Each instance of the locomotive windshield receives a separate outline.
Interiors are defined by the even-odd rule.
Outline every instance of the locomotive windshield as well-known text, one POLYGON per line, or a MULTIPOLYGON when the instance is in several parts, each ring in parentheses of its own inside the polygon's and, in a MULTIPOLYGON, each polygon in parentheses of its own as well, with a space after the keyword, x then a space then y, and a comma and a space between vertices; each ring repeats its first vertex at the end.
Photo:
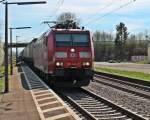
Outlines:
POLYGON ((71 46, 72 42, 71 41, 71 35, 69 34, 56 34, 56 46, 71 46))
POLYGON ((57 47, 64 46, 84 46, 82 47, 86 46, 89 46, 89 41, 88 34, 56 34, 56 45, 57 47))

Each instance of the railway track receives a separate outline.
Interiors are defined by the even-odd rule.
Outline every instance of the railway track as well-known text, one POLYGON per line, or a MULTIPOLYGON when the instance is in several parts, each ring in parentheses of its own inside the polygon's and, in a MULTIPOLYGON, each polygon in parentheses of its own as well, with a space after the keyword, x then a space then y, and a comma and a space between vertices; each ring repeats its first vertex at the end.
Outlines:
MULTIPOLYGON (((92 120, 98 120, 96 119, 105 120, 145 120, 147 119, 131 111, 120 105, 115 104, 112 102, 106 99, 95 94, 95 92, 93 93, 90 91, 81 88, 79 89, 70 89, 72 90, 64 89, 54 89, 61 97, 66 104, 81 118, 78 118, 75 114, 76 118, 75 119, 92 120)), ((32 95, 38 109, 38 111, 42 120, 46 120, 55 118, 68 119, 74 119, 73 116, 65 112, 69 109, 67 107, 67 109, 63 107, 61 102, 59 102, 59 97, 55 96, 53 91, 46 85, 45 85, 43 81, 39 80, 40 78, 34 75, 34 74, 30 68, 26 67, 24 67, 22 71, 26 73, 25 77, 29 86, 32 95)))
POLYGON ((127 81, 122 79, 121 81, 121 79, 117 79, 113 78, 98 74, 95 74, 94 81, 105 85, 110 86, 117 89, 133 94, 133 95, 141 97, 145 99, 150 99, 150 87, 142 85, 136 83, 130 82, 127 81))
MULTIPOLYGON (((149 87, 150 85, 150 81, 142 80, 134 78, 125 77, 125 76, 116 75, 108 73, 94 71, 95 75, 98 75, 102 77, 115 79, 119 81, 125 81, 133 85, 133 87, 135 83, 137 87, 137 85, 142 86, 149 87)), ((149 89, 150 91, 150 88, 149 89)))
POLYGON ((75 112, 82 120, 86 120, 90 117, 86 114, 83 114, 85 113, 81 111, 75 106, 74 106, 67 101, 67 100, 62 97, 62 100, 75 112))
POLYGON ((92 92, 84 89, 82 88, 78 89, 72 89, 71 91, 66 89, 66 90, 55 89, 56 92, 64 99, 81 112, 87 116, 87 119, 94 120, 129 120, 145 120, 147 119, 143 117, 132 112, 121 106, 119 106, 104 98, 99 96, 92 92))

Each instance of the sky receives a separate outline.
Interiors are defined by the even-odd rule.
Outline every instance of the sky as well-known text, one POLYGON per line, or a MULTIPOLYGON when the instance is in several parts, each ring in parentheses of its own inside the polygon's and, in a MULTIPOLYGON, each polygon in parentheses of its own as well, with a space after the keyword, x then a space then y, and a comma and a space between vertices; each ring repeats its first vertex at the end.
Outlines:
MULTIPOLYGON (((22 41, 27 42, 31 41, 33 37, 38 37, 49 28, 47 25, 42 23, 44 21, 51 21, 56 20, 57 17, 63 12, 72 12, 76 14, 77 18, 79 18, 81 22, 80 21, 81 26, 83 26, 87 29, 93 32, 97 30, 110 32, 111 33, 115 33, 116 25, 120 23, 120 22, 124 22, 127 27, 129 32, 133 34, 140 32, 144 32, 145 28, 146 29, 150 32, 150 0, 46 0, 48 4, 34 5, 26 5, 22 6, 18 5, 9 5, 9 27, 20 27, 29 26, 33 27, 31 29, 21 30, 13 30, 13 40, 15 43, 15 35, 20 36, 18 41, 20 42, 22 41)), ((2 28, 3 28, 0 32, 3 36, 4 39, 4 36, 4 5, 0 3, 0 23, 2 23, 2 28)), ((35 1, 39 1, 37 0, 6 0, 9 2, 14 2, 35 1)))

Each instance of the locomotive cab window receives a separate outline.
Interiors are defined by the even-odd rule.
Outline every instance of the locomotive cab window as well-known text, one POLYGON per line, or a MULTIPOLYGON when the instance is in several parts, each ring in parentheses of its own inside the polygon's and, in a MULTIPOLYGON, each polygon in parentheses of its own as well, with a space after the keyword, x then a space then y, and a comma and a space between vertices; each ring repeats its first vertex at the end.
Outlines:
POLYGON ((64 46, 71 46, 72 42, 71 44, 71 35, 69 34, 56 34, 56 45, 57 47, 64 46))
POLYGON ((89 39, 87 34, 73 34, 72 36, 73 42, 73 46, 89 46, 89 39))
POLYGON ((45 36, 43 42, 44 45, 47 46, 48 39, 49 38, 45 36))
POLYGON ((83 46, 84 47, 85 46, 89 46, 89 42, 90 44, 88 34, 56 34, 56 45, 57 47, 70 46, 83 46))

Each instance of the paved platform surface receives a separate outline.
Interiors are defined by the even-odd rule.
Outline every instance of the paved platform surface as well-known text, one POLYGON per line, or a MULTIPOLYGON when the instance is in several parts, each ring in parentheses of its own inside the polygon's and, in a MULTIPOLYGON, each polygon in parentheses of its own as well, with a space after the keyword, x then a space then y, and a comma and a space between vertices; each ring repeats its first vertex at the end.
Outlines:
POLYGON ((70 108, 68 106, 55 92, 40 79, 28 66, 22 64, 21 66, 22 70, 24 73, 24 77, 26 80, 31 92, 34 102, 35 103, 40 116, 41 120, 80 120, 81 118, 70 108))
POLYGON ((95 62, 94 65, 96 67, 107 67, 123 70, 132 71, 136 71, 140 72, 149 73, 150 75, 150 64, 142 64, 128 63, 115 63, 101 62, 95 62))
POLYGON ((10 89, 9 93, 8 93, 1 95, 0 96, 0 120, 40 120, 40 118, 35 105, 33 101, 33 99, 29 90, 26 82, 21 79, 21 73, 20 71, 19 73, 17 68, 14 68, 14 75, 10 76, 10 82, 9 80, 10 89))

